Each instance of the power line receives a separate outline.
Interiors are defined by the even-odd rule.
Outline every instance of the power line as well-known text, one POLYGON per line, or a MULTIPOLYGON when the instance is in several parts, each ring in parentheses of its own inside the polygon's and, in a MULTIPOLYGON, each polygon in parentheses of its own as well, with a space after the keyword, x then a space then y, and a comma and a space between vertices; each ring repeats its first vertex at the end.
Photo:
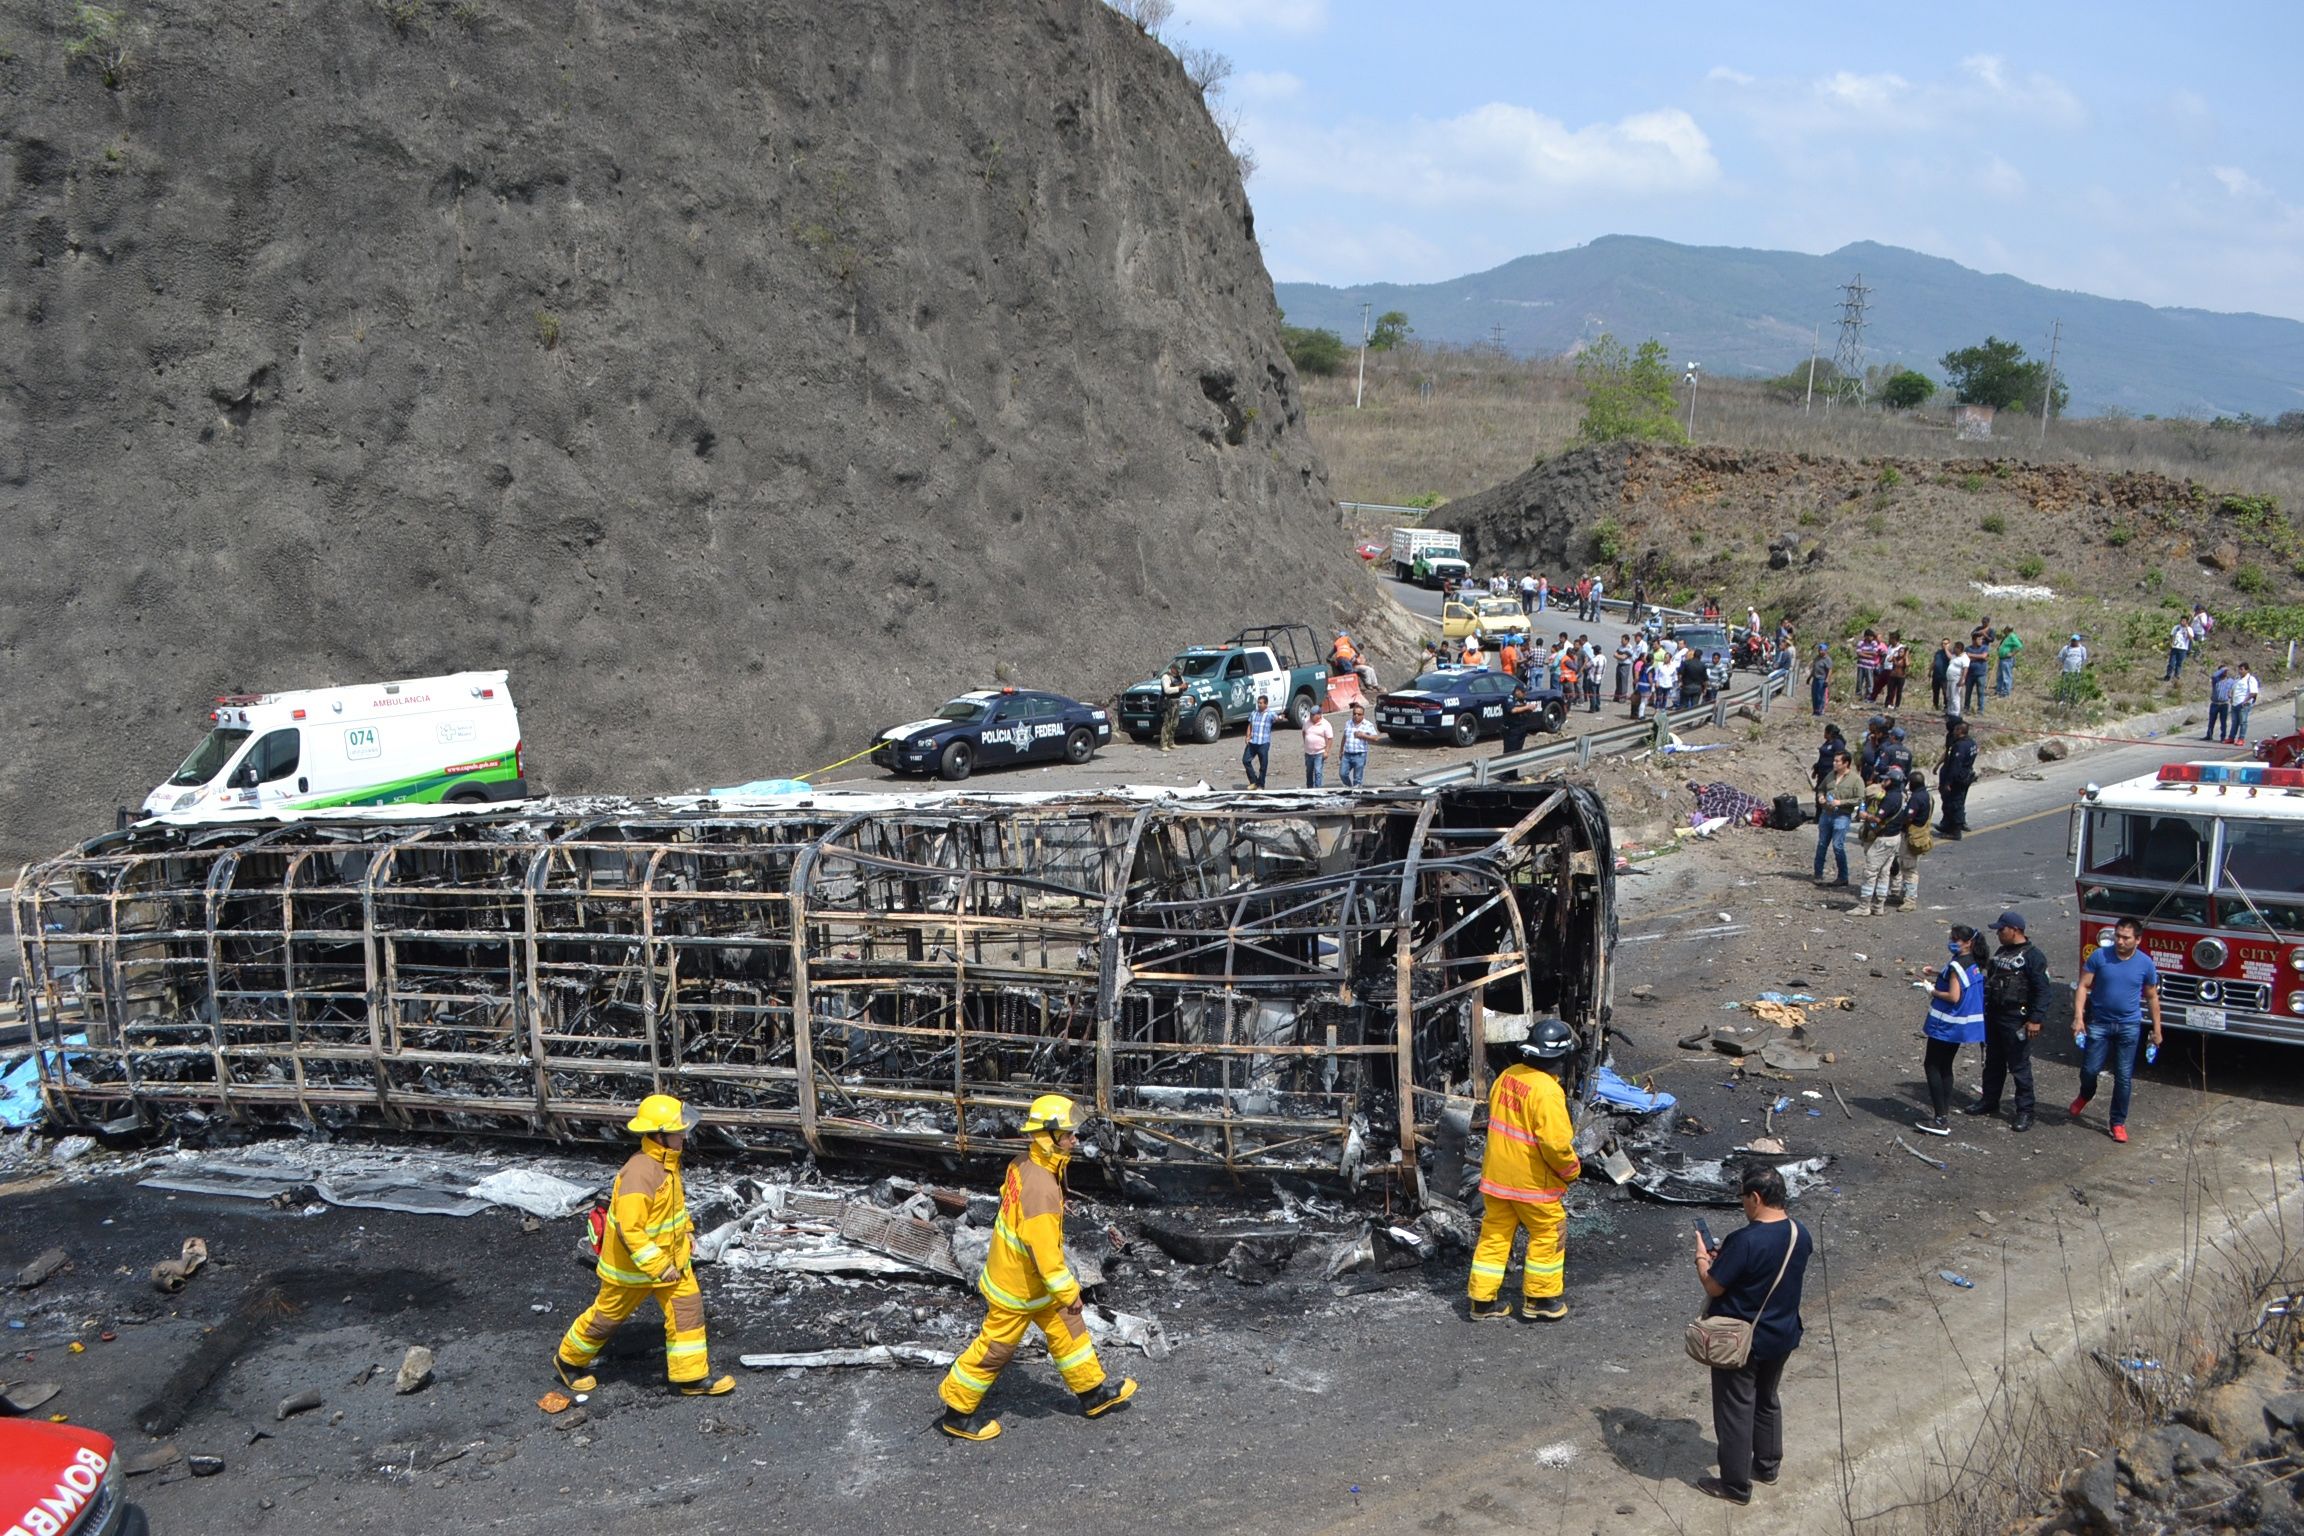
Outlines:
POLYGON ((1852 281, 1842 286, 1843 296, 1834 363, 1838 376, 1833 380, 1827 399, 1828 409, 1835 400, 1852 405, 1861 405, 1865 397, 1862 335, 1870 290, 1858 273, 1852 281))

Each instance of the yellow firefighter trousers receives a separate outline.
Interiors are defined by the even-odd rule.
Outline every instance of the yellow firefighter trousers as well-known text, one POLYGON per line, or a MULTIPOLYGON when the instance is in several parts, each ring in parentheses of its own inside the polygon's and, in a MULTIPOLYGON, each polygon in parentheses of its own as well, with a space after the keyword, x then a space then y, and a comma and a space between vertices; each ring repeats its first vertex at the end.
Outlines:
POLYGON ((975 1412, 1002 1369, 1010 1362, 1031 1326, 1038 1326, 1046 1339, 1049 1352, 1067 1387, 1077 1394, 1092 1391, 1107 1379, 1080 1314, 1052 1306, 1037 1312, 1024 1312, 991 1305, 978 1335, 953 1364, 938 1393, 947 1406, 964 1415, 975 1412))
POLYGON ((683 1271, 677 1283, 648 1286, 628 1286, 603 1279, 597 1299, 570 1327, 559 1346, 559 1360, 572 1367, 588 1369, 620 1325, 651 1297, 661 1305, 665 1320, 667 1377, 676 1385, 704 1381, 709 1375, 705 1319, 699 1284, 691 1267, 683 1271))
POLYGON ((1564 1290, 1564 1213, 1559 1202, 1516 1202, 1486 1196, 1480 1234, 1474 1251, 1467 1292, 1474 1301, 1492 1302, 1501 1290, 1519 1228, 1528 1232, 1523 1279, 1523 1295, 1531 1299, 1559 1296, 1564 1290))

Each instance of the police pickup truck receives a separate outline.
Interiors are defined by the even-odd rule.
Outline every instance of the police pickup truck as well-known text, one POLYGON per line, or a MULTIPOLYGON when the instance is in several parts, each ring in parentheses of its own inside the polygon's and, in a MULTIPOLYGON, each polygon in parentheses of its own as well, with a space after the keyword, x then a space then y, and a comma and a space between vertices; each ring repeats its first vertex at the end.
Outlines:
POLYGON ((1059 694, 1010 688, 976 690, 950 700, 931 717, 884 730, 872 751, 873 763, 897 774, 934 772, 947 781, 965 780, 975 768, 1060 760, 1076 765, 1088 762, 1098 747, 1110 742, 1111 726, 1107 712, 1059 694))
MULTIPOLYGON (((1414 678, 1404 688, 1385 693, 1376 703, 1375 722, 1393 741, 1445 740, 1468 747, 1483 736, 1504 734, 1507 710, 1516 685, 1511 676, 1482 668, 1443 667, 1414 678)), ((1540 706, 1539 711, 1524 717, 1531 732, 1559 732, 1567 710, 1563 693, 1555 688, 1530 688, 1528 697, 1540 706)))
MULTIPOLYGON (((1261 693, 1300 730, 1324 704, 1328 670, 1320 659, 1313 631, 1303 623, 1249 626, 1222 644, 1190 646, 1173 657, 1183 682, 1177 728, 1179 737, 1204 743, 1216 742, 1227 726, 1245 723, 1261 693)), ((1157 734, 1163 705, 1161 676, 1127 688, 1118 701, 1122 728, 1141 742, 1157 734)))

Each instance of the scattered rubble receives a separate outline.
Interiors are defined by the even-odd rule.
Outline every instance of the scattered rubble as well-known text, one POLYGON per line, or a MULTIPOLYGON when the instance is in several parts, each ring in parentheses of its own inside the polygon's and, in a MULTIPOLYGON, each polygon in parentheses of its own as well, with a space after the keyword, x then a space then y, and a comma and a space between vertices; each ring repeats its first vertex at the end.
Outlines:
POLYGON ((155 1287, 164 1293, 173 1294, 181 1290, 208 1260, 208 1251, 204 1239, 194 1237, 184 1239, 179 1257, 159 1262, 151 1268, 150 1277, 155 1287))
POLYGON ((407 1351, 395 1377, 393 1390, 398 1395, 408 1395, 419 1391, 432 1381, 435 1362, 433 1352, 425 1346, 412 1346, 407 1351))
POLYGON ((54 1247, 39 1254, 19 1270, 13 1282, 18 1290, 28 1290, 38 1287, 55 1274, 69 1266, 71 1256, 63 1247, 54 1247))

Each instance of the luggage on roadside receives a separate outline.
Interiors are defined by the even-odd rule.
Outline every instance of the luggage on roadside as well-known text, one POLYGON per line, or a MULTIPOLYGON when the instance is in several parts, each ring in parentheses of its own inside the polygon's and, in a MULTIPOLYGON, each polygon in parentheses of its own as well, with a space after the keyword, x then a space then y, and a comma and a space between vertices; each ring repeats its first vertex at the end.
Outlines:
POLYGON ((1808 809, 1803 797, 1788 793, 1775 796, 1769 824, 1776 830, 1788 831, 1797 829, 1808 821, 1808 809))

